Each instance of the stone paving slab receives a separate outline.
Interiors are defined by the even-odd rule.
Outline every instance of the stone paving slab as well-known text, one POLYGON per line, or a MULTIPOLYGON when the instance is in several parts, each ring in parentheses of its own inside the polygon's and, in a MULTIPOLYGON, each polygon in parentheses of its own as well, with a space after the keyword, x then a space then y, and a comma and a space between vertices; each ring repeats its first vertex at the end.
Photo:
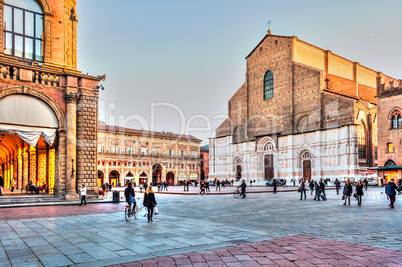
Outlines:
POLYGON ((291 235, 286 237, 257 242, 249 243, 194 252, 173 255, 142 260, 123 264, 113 265, 110 267, 159 266, 268 266, 390 266, 402 266, 402 250, 390 250, 344 242, 330 240, 301 235, 291 235))
MULTIPOLYGON (((402 229, 394 226, 402 219, 401 206, 401 196, 397 196, 396 209, 390 209, 384 196, 381 191, 369 189, 363 197, 363 206, 359 207, 354 200, 351 206, 343 206, 340 197, 333 191, 327 192, 328 201, 313 201, 310 195, 306 201, 299 201, 299 194, 295 192, 276 194, 250 194, 244 199, 235 199, 230 195, 185 196, 160 194, 156 196, 160 214, 154 217, 154 222, 149 224, 144 216, 126 223, 123 212, 125 203, 113 204, 108 209, 107 204, 91 205, 84 207, 72 206, 58 207, 56 214, 53 207, 36 207, 32 209, 29 216, 19 212, 20 208, 10 209, 7 215, 10 220, 0 220, 0 266, 20 265, 47 266, 65 265, 90 266, 104 266, 214 249, 284 237, 288 235, 300 235, 387 249, 398 249, 402 247, 402 229)), ((324 251, 329 247, 322 244, 312 244, 308 247, 276 241, 275 246, 250 251, 249 257, 265 257, 264 253, 270 253, 270 260, 276 259, 284 262, 294 260, 294 251, 299 249, 300 256, 311 253, 316 264, 324 264, 328 256, 324 251)), ((243 255, 239 248, 233 248, 223 253, 226 261, 216 259, 212 263, 218 265, 227 261, 239 266, 239 259, 232 255, 243 255)), ((345 256, 362 257, 361 250, 342 247, 342 256, 338 253, 334 257, 338 260, 351 260, 345 256)), ((251 266, 267 259, 242 258, 244 262, 251 266)))

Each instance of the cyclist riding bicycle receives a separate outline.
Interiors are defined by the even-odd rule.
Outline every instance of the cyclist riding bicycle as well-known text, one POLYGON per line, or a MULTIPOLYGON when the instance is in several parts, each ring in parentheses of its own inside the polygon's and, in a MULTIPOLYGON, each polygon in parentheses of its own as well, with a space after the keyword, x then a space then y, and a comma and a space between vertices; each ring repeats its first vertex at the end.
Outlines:
POLYGON ((247 186, 244 179, 243 178, 241 185, 237 187, 240 188, 241 188, 241 195, 244 199, 246 196, 246 186, 247 186))
POLYGON ((135 207, 135 192, 133 187, 132 186, 132 182, 130 182, 129 181, 128 186, 125 190, 124 196, 125 194, 126 201, 130 207, 131 209, 131 203, 133 203, 132 211, 135 207))

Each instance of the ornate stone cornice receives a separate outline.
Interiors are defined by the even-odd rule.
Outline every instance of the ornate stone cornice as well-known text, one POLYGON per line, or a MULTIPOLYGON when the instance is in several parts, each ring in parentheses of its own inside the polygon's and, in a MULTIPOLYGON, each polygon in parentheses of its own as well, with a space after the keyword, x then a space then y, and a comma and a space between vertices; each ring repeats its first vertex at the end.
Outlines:
POLYGON ((67 103, 77 103, 77 102, 80 98, 81 94, 78 92, 65 92, 64 95, 64 99, 65 99, 67 103))

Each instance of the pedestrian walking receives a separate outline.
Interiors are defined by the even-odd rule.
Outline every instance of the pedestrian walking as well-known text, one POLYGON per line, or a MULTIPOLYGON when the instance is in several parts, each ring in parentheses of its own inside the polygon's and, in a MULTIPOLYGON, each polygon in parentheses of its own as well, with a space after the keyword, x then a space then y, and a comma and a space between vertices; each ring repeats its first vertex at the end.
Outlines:
POLYGON ((144 187, 145 193, 147 190, 147 186, 148 188, 147 182, 144 182, 144 187))
POLYGON ((358 202, 358 206, 361 206, 363 193, 363 189, 364 185, 362 181, 363 180, 359 180, 356 186, 356 197, 358 202))
POLYGON ((186 189, 187 181, 184 181, 183 183, 184 187, 184 191, 186 191, 186 189))
POLYGON ((389 199, 390 200, 390 204, 389 207, 393 209, 394 207, 394 203, 396 199, 396 183, 395 185, 394 180, 393 178, 386 184, 385 189, 385 193, 389 199))
POLYGON ((323 194, 326 199, 325 188, 326 184, 321 180, 323 179, 320 179, 320 184, 319 182, 321 193, 322 194, 323 194))
POLYGON ((366 177, 363 182, 363 183, 365 190, 367 190, 368 184, 368 180, 366 177))
POLYGON ((251 179, 250 181, 250 187, 252 187, 252 185, 253 181, 251 179))
POLYGON ((293 186, 295 186, 295 181, 296 183, 295 179, 292 179, 291 182, 293 182, 293 186))
POLYGON ((276 194, 277 192, 277 187, 278 183, 276 179, 273 179, 273 193, 276 194))
POLYGON ((207 179, 205 182, 205 186, 206 192, 210 193, 209 182, 207 179))
POLYGON ((189 191, 189 189, 190 181, 188 179, 186 183, 187 191, 189 191))
POLYGON ((164 181, 164 185, 165 191, 169 191, 168 190, 169 183, 166 181, 164 181))
POLYGON ((340 184, 339 179, 338 181, 337 177, 334 183, 336 188, 337 195, 339 195, 339 190, 341 185, 340 184))
POLYGON ((301 201, 303 198, 303 193, 304 195, 304 200, 306 200, 306 181, 307 180, 303 179, 299 187, 301 195, 300 198, 301 201))
POLYGON ((319 184, 315 181, 314 182, 315 196, 313 200, 315 200, 320 201, 321 192, 319 184))
POLYGON ((148 186, 146 192, 144 193, 144 197, 143 206, 147 207, 148 215, 148 222, 153 222, 153 215, 154 207, 158 206, 157 205, 154 192, 152 188, 152 186, 148 186))
POLYGON ((82 206, 84 202, 84 206, 86 206, 87 202, 86 204, 86 189, 85 184, 83 184, 81 190, 80 188, 81 198, 81 204, 78 206, 82 206))
POLYGON ((352 186, 349 180, 350 179, 347 179, 344 187, 343 193, 344 199, 345 201, 343 205, 347 205, 346 204, 348 200, 348 205, 350 205, 350 198, 352 194, 353 190, 352 186))
POLYGON ((312 194, 313 196, 314 188, 314 183, 313 179, 310 179, 309 186, 311 196, 312 194))
POLYGON ((221 181, 220 183, 219 178, 216 183, 216 191, 218 191, 218 188, 220 192, 221 190, 220 185, 221 187, 221 181))
POLYGON ((3 190, 4 184, 4 180, 2 176, 0 176, 0 196, 3 196, 3 190))
POLYGON ((139 187, 140 189, 141 194, 143 189, 143 184, 141 182, 139 187))
POLYGON ((200 183, 200 190, 199 194, 202 195, 200 194, 205 194, 205 183, 206 182, 202 181, 200 183))

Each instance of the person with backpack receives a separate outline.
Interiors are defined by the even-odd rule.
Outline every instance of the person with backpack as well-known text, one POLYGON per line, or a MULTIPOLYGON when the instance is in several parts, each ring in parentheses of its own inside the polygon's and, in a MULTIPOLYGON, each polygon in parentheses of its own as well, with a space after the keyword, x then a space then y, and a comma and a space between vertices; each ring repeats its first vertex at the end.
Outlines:
POLYGON ((389 207, 393 209, 394 207, 394 203, 396 199, 396 183, 395 185, 394 180, 393 178, 386 184, 385 189, 385 193, 388 197, 390 201, 390 203, 389 207))

